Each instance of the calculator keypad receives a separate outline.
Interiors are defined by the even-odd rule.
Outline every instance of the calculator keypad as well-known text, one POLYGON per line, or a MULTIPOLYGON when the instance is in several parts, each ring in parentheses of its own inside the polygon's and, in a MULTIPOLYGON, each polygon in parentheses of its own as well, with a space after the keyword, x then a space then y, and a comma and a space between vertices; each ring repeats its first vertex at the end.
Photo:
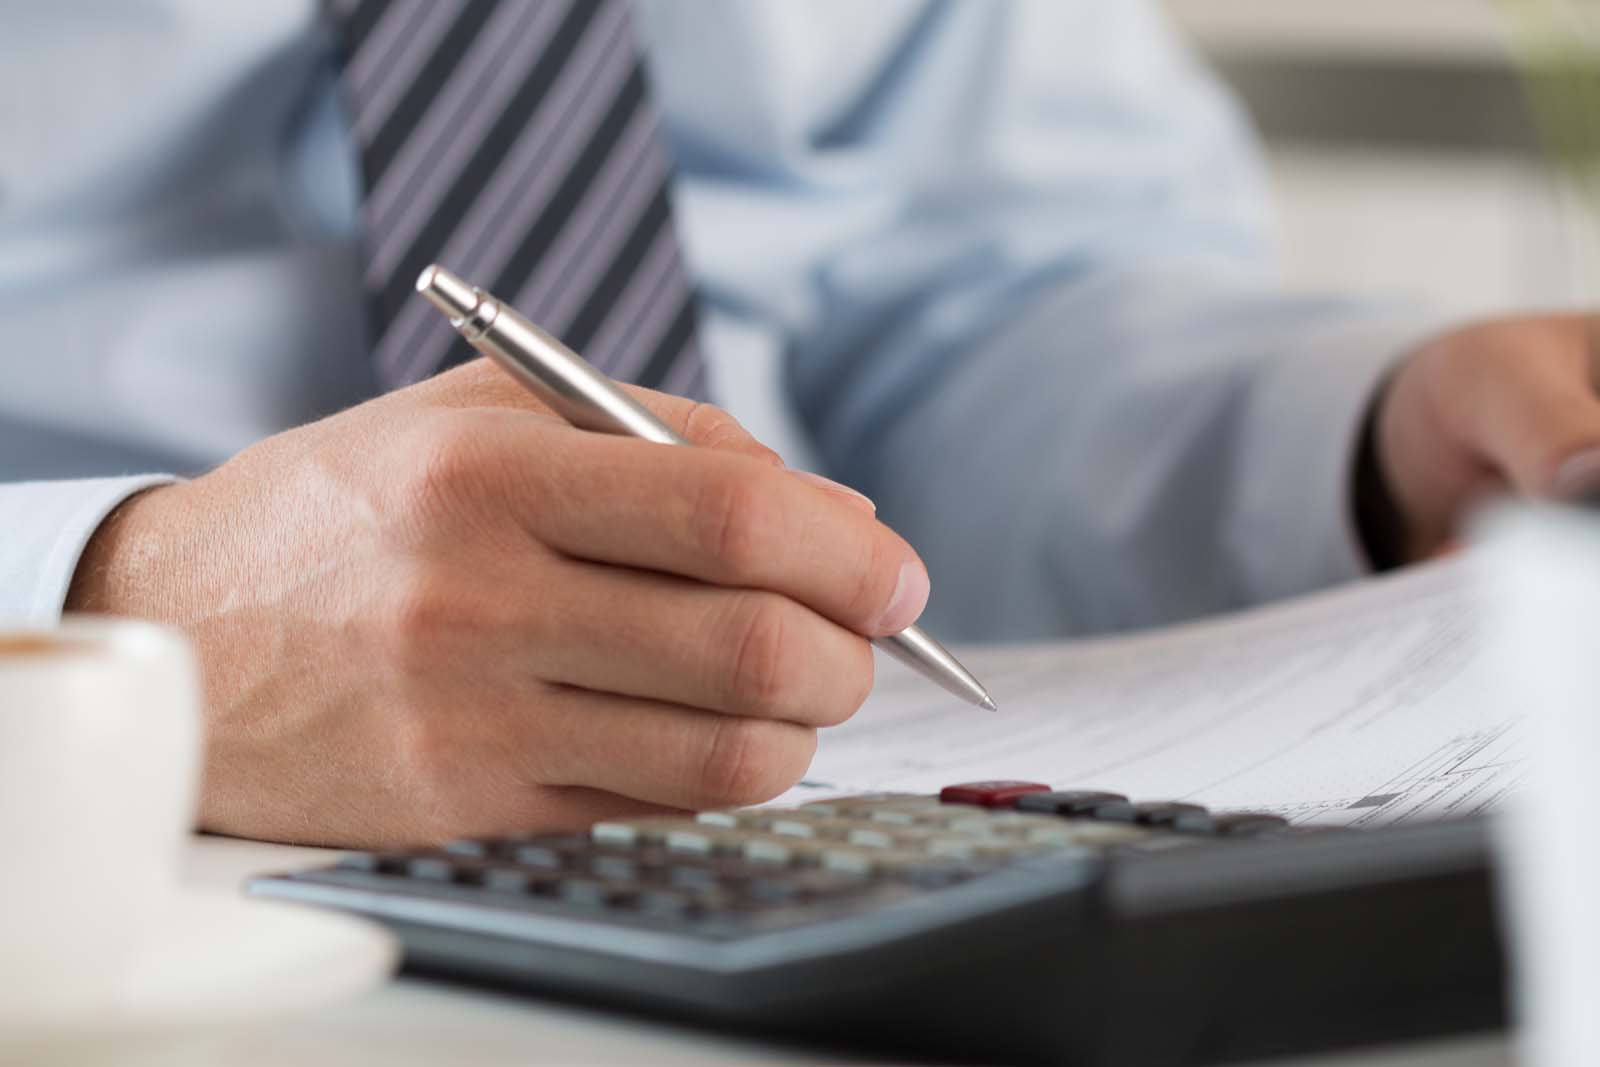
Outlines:
POLYGON ((437 848, 347 855, 335 870, 295 876, 309 880, 359 882, 418 895, 454 894, 497 907, 521 907, 654 925, 732 923, 743 928, 794 924, 872 908, 961 884, 1034 857, 1095 866, 1109 859, 1284 831, 1289 824, 1274 815, 1210 812, 1198 805, 1175 802, 1133 802, 1123 795, 1095 790, 1057 790, 1038 782, 992 781, 949 786, 938 795, 884 793, 828 798, 789 808, 756 808, 602 821, 583 834, 538 834, 489 840, 459 840, 437 848))

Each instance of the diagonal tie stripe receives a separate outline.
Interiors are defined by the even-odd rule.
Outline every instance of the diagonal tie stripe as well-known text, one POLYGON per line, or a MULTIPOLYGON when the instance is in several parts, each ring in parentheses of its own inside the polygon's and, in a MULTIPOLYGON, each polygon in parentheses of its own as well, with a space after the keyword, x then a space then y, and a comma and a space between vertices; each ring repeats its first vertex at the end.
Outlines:
POLYGON ((511 302, 610 374, 695 395, 707 384, 696 338, 696 307, 676 236, 668 192, 672 173, 625 0, 324 0, 345 47, 344 90, 363 171, 364 279, 372 311, 373 357, 383 383, 393 386, 419 379, 473 354, 432 310, 414 298, 414 278, 428 262, 441 261, 511 302))

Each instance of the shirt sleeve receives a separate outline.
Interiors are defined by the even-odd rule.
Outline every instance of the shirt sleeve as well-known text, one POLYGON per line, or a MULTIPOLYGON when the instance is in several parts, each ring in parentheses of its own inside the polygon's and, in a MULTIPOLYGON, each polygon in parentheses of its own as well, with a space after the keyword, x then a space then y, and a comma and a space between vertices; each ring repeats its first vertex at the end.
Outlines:
POLYGON ((103 520, 124 500, 144 489, 176 480, 168 475, 150 474, 124 477, 0 484, 0 516, 4 516, 4 541, 0 545, 0 623, 47 626, 58 622, 79 560, 88 541, 103 520))
MULTIPOLYGON (((1383 375, 1438 323, 1416 309, 1286 291, 1276 274, 1269 201, 1255 143, 1236 106, 1147 0, 1020 0, 1005 4, 825 4, 827 16, 715 0, 717 25, 694 28, 737 59, 691 66, 665 49, 658 67, 684 169, 682 202, 690 253, 716 308, 768 327, 784 352, 787 392, 828 473, 866 492, 927 560, 934 583, 927 622, 952 639, 1027 638, 1153 625, 1308 590, 1363 572, 1348 499, 1356 436, 1383 375)), ((691 36, 660 13, 657 40, 691 36)))

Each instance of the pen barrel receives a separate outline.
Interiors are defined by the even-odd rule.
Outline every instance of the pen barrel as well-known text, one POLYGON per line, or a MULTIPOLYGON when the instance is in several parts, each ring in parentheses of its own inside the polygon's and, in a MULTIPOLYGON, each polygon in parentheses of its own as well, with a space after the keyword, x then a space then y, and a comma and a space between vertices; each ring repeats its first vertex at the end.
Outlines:
POLYGON ((579 429, 641 438, 662 444, 685 445, 690 443, 622 390, 610 379, 556 339, 495 299, 479 292, 478 305, 457 325, 462 335, 477 350, 514 376, 566 421, 579 429))

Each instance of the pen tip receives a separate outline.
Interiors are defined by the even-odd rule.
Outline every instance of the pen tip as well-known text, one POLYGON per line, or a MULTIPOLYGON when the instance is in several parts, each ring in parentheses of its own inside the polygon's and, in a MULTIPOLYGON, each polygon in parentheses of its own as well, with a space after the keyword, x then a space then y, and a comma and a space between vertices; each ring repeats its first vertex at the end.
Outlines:
POLYGON ((995 701, 986 692, 979 705, 986 710, 993 712, 998 710, 995 701))

